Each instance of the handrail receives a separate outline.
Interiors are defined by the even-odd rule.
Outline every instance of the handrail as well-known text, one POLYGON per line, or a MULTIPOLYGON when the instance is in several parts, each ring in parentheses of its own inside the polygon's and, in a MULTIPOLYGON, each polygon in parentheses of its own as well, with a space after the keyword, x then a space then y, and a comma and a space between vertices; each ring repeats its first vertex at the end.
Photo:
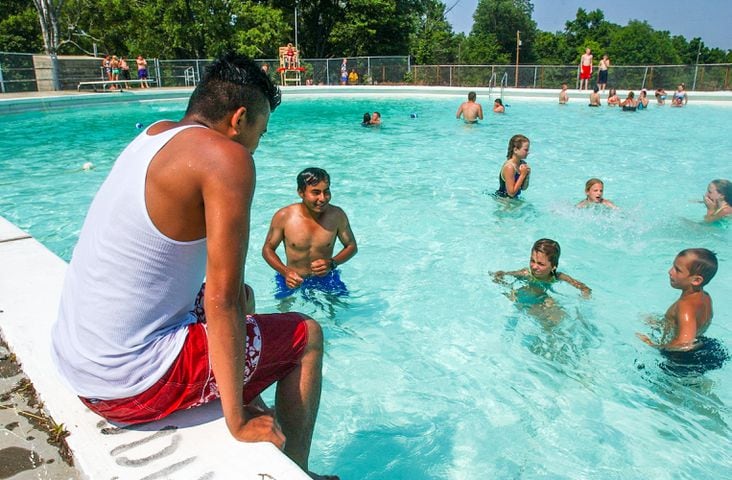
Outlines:
POLYGON ((184 81, 186 86, 196 85, 195 73, 194 68, 190 66, 184 69, 184 81))
POLYGON ((500 85, 500 97, 502 103, 503 101, 503 95, 504 89, 507 85, 508 77, 508 73, 504 71, 504 75, 502 77, 500 85))
POLYGON ((488 99, 490 100, 491 95, 492 91, 494 85, 496 85, 497 73, 494 71, 491 76, 488 82, 488 99))

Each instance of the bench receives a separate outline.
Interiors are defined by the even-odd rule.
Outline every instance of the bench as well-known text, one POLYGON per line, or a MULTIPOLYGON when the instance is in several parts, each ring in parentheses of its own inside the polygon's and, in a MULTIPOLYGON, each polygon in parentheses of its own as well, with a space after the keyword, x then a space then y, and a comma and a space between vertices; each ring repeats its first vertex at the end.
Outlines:
POLYGON ((40 399, 53 419, 70 433, 66 440, 73 454, 74 464, 82 478, 131 480, 174 479, 311 480, 302 470, 270 443, 244 443, 234 440, 226 427, 219 402, 175 413, 161 421, 132 427, 112 425, 86 408, 76 396, 62 383, 50 358, 51 327, 56 317, 66 263, 13 224, 0 217, 0 261, 3 265, 0 286, 2 301, 0 305, 0 327, 2 335, 33 384, 40 399))
POLYGON ((136 83, 141 84, 144 82, 148 82, 148 85, 152 84, 156 84, 155 79, 150 78, 145 80, 141 79, 121 80, 112 81, 108 80, 96 81, 87 81, 79 82, 77 89, 79 92, 82 86, 91 86, 96 93, 97 87, 101 85, 102 91, 106 91, 108 87, 115 85, 119 85, 123 90, 127 85, 136 83))

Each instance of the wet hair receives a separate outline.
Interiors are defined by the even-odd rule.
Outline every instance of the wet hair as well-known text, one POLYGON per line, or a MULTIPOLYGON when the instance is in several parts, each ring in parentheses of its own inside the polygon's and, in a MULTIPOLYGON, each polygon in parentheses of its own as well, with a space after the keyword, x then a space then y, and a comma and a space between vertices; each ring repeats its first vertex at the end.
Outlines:
POLYGON ((494 104, 495 103, 499 105, 503 106, 502 100, 499 98, 498 98, 494 100, 494 104))
POLYGON ((471 101, 475 101, 476 99, 476 92, 472 91, 468 93, 468 100, 471 101))
POLYGON ((548 259, 553 268, 551 274, 556 276, 556 271, 561 252, 560 244, 552 239, 542 238, 535 242, 532 248, 532 252, 542 253, 547 256, 548 259))
POLYGON ((630 91, 628 94, 628 98, 634 98, 635 95, 633 91, 630 91))
POLYGON ((325 180, 330 184, 330 176, 324 169, 313 167, 309 167, 300 172, 297 177, 297 190, 303 193, 308 185, 313 186, 325 180))
POLYGON ((612 96, 617 95, 616 89, 612 88, 610 88, 609 91, 609 96, 612 96))
POLYGON ((507 159, 509 159, 512 157, 514 148, 520 148, 524 143, 528 143, 529 139, 525 136, 521 134, 515 134, 510 140, 508 144, 507 159))
POLYGON ((705 286, 716 274, 718 267, 718 261, 715 253, 705 248, 691 248, 682 250, 677 256, 682 256, 693 255, 695 258, 689 263, 689 273, 693 275, 698 275, 702 277, 701 287, 705 286))
POLYGON ((248 124, 253 122, 256 116, 263 113, 265 108, 274 111, 281 101, 281 93, 278 87, 274 85, 266 73, 251 59, 243 55, 228 53, 216 60, 206 68, 205 75, 192 94, 185 114, 186 116, 194 114, 212 122, 217 122, 240 107, 245 107, 250 114, 246 116, 248 124))
POLYGON ((363 117, 362 124, 366 124, 370 123, 371 117, 370 113, 368 112, 367 112, 363 114, 363 117))
POLYGON ((588 180, 587 181, 585 187, 585 192, 589 191, 591 187, 598 183, 604 186, 604 182, 602 180, 593 177, 588 180))
POLYGON ((596 84, 593 88, 593 90, 596 94, 597 93, 599 92, 599 88, 596 84))
POLYGON ((709 182, 714 185, 718 192, 724 199, 727 203, 732 204, 732 184, 729 180, 723 179, 716 179, 709 182))
POLYGON ((381 118, 381 114, 377 111, 375 111, 373 112, 374 116, 375 116, 379 118, 381 118))

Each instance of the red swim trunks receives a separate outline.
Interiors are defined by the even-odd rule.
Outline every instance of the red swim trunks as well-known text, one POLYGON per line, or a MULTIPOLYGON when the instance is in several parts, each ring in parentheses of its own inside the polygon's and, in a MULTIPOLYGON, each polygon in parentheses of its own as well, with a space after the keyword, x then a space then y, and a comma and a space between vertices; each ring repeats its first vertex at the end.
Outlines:
POLYGON ((582 65, 581 68, 580 79, 590 79, 591 77, 591 71, 592 67, 589 65, 582 65))
MULTIPOLYGON (((219 398, 219 393, 209 360, 207 328, 203 308, 203 287, 196 301, 194 312, 198 318, 198 322, 190 325, 185 343, 177 358, 165 375, 146 391, 128 398, 109 400, 80 398, 89 409, 110 421, 126 424, 135 424, 159 420, 178 410, 195 407, 219 398)), ((244 403, 249 403, 270 385, 283 378, 297 366, 308 340, 308 332, 304 317, 298 313, 259 314, 246 317, 247 336, 246 345, 244 403)))

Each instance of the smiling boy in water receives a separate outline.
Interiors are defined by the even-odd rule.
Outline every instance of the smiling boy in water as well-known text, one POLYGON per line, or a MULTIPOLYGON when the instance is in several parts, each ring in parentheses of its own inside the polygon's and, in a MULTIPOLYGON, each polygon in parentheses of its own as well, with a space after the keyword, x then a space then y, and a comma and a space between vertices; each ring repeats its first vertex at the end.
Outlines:
POLYGON ((663 333, 660 341, 656 343, 644 334, 637 333, 638 337, 647 344, 663 351, 682 351, 687 352, 699 349, 704 345, 706 339, 702 336, 709 327, 713 315, 711 297, 703 288, 714 276, 717 272, 718 264, 716 255, 708 249, 702 248, 684 249, 677 255, 669 272, 669 279, 672 287, 681 290, 680 298, 667 309, 663 321, 663 333))

